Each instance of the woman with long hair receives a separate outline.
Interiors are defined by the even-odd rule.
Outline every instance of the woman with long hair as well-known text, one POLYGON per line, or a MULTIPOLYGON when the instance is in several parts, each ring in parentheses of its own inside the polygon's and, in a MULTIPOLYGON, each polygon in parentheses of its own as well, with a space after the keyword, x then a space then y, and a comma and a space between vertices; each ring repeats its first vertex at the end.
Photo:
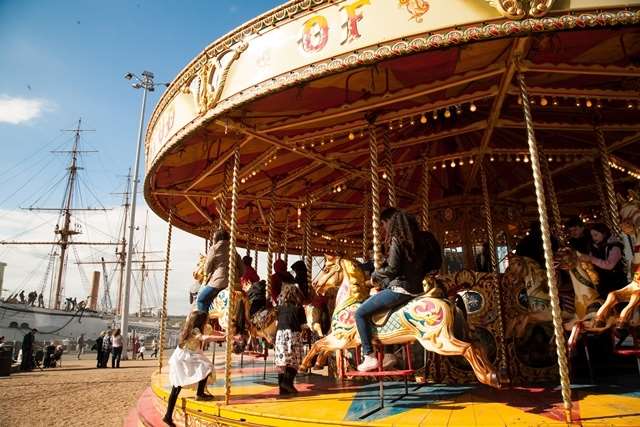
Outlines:
POLYGON ((623 255, 624 247, 622 243, 614 236, 606 225, 601 223, 596 223, 591 228, 591 235, 592 239, 591 254, 582 256, 580 260, 589 261, 594 265, 595 269, 599 276, 599 281, 598 292, 602 298, 606 298, 609 292, 620 289, 627 285, 627 276, 625 272, 625 267, 623 255))
POLYGON ((294 383, 298 367, 302 359, 303 353, 303 348, 301 335, 302 327, 306 322, 306 318, 302 302, 304 298, 303 294, 297 286, 293 284, 284 284, 278 298, 277 312, 278 318, 276 338, 274 348, 275 357, 274 361, 278 371, 279 394, 284 395, 297 393, 294 383))
POLYGON ((215 371, 212 363, 205 355, 202 349, 204 344, 213 341, 214 337, 210 335, 213 330, 208 323, 208 312, 197 310, 190 313, 180 334, 178 344, 169 361, 169 377, 172 387, 167 406, 167 410, 163 420, 168 426, 175 426, 172 419, 173 413, 179 393, 183 387, 197 384, 196 400, 203 401, 212 400, 213 396, 206 393, 207 380, 215 381, 215 371))
POLYGON ((385 246, 388 250, 386 265, 372 273, 371 278, 372 284, 381 290, 365 301, 356 311, 355 316, 356 324, 362 345, 364 360, 358 367, 358 371, 370 371, 378 368, 378 361, 374 353, 371 341, 372 332, 370 318, 375 313, 405 304, 423 291, 422 281, 424 277, 424 248, 419 236, 420 231, 414 217, 403 211, 393 208, 388 208, 382 212, 381 219, 383 227, 386 233, 385 246))

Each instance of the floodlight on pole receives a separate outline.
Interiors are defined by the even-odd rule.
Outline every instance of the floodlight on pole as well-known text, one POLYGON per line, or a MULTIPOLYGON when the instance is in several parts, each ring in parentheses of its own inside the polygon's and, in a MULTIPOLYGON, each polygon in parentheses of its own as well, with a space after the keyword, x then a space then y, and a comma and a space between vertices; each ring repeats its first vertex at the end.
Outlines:
POLYGON ((122 307, 120 328, 124 337, 122 357, 127 360, 128 338, 129 299, 132 275, 132 270, 131 266, 134 243, 135 220, 138 182, 141 152, 143 139, 144 121, 147 97, 147 93, 154 90, 156 84, 153 80, 154 76, 152 72, 146 71, 142 71, 142 79, 133 73, 126 73, 123 77, 127 80, 134 79, 138 81, 131 86, 137 89, 143 88, 142 103, 139 124, 134 169, 131 192, 132 197, 130 213, 129 230, 129 234, 127 243, 125 281, 125 285, 122 300, 122 307))

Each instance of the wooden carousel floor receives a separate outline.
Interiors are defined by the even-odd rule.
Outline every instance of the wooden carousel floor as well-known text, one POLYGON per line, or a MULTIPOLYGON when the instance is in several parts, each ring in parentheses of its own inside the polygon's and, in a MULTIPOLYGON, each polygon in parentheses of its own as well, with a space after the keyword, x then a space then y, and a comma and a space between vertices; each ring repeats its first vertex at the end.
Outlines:
MULTIPOLYGON (((347 425, 392 426, 539 426, 564 425, 560 391, 554 387, 514 387, 502 390, 494 390, 481 385, 419 385, 410 383, 409 395, 404 397, 404 382, 385 382, 385 408, 363 419, 359 418, 379 405, 377 383, 352 382, 338 383, 321 374, 299 375, 296 381, 300 393, 294 397, 278 397, 277 375, 271 362, 268 362, 266 379, 263 378, 263 360, 246 360, 243 370, 239 365, 239 357, 234 356, 234 369, 232 377, 232 403, 226 407, 223 403, 224 383, 222 360, 216 362, 217 382, 209 387, 209 392, 217 396, 213 402, 195 402, 192 389, 181 392, 174 418, 177 423, 188 425, 228 425, 293 426, 307 425, 324 426, 347 425)), ((592 426, 640 426, 640 376, 636 373, 595 385, 573 385, 574 414, 575 425, 592 426)), ((155 397, 148 393, 146 398, 153 397, 156 416, 146 418, 158 420, 170 390, 167 374, 153 375, 151 389, 155 397)), ((156 422, 144 422, 145 425, 156 425, 156 422)))

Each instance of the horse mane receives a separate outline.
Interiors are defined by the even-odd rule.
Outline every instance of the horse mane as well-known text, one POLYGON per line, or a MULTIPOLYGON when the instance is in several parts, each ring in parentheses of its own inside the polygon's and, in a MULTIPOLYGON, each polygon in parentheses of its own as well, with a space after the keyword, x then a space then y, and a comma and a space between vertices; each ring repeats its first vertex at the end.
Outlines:
POLYGON ((363 271, 361 269, 354 261, 344 258, 340 258, 339 262, 349 281, 349 296, 360 302, 369 296, 370 287, 367 285, 367 281, 363 271))

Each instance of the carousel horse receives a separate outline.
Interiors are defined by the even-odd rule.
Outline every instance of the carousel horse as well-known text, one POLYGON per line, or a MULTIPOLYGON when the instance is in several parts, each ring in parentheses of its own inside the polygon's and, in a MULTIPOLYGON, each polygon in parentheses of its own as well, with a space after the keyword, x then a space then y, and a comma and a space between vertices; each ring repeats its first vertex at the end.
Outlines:
POLYGON ((596 328, 606 327, 606 320, 610 311, 617 303, 628 301, 627 305, 622 309, 617 320, 618 326, 623 327, 628 325, 632 314, 640 304, 640 194, 636 192, 630 191, 627 200, 619 198, 621 227, 623 231, 631 236, 635 243, 633 250, 633 257, 630 267, 633 274, 632 280, 626 287, 609 293, 604 304, 600 308, 597 313, 595 323, 596 328))
MULTIPOLYGON (((446 356, 460 355, 467 359, 479 381, 493 387, 500 387, 498 376, 483 351, 473 344, 454 338, 454 308, 447 300, 420 295, 403 306, 387 312, 381 312, 374 316, 373 338, 383 344, 400 344, 416 340, 427 350, 446 356)), ((318 294, 323 295, 330 289, 339 288, 336 303, 336 308, 332 317, 331 334, 315 342, 301 364, 300 370, 308 370, 315 355, 323 356, 333 351, 357 347, 361 342, 355 324, 355 312, 370 293, 370 287, 365 278, 364 274, 354 262, 337 256, 325 255, 325 265, 313 284, 318 294)))
POLYGON ((550 313, 550 298, 548 292, 546 275, 545 270, 540 267, 537 262, 530 258, 513 255, 509 257, 509 265, 504 274, 504 279, 515 284, 522 284, 526 293, 526 304, 529 311, 525 314, 519 315, 513 318, 507 325, 505 333, 505 337, 523 337, 528 324, 548 321, 550 313))

